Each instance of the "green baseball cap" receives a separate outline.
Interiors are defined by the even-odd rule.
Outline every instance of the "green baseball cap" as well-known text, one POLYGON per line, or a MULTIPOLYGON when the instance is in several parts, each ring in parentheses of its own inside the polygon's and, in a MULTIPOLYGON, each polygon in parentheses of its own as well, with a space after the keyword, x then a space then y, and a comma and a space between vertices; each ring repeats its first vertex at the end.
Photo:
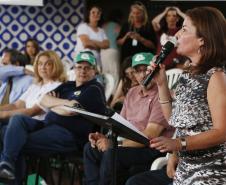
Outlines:
POLYGON ((152 53, 142 52, 143 53, 138 53, 133 56, 132 59, 132 67, 136 67, 135 66, 143 64, 144 65, 149 65, 151 60, 152 60, 152 59, 154 55, 152 53))
POLYGON ((81 52, 78 54, 77 55, 74 60, 75 63, 82 62, 86 61, 87 62, 93 66, 97 65, 96 64, 96 59, 94 55, 88 52, 81 52))

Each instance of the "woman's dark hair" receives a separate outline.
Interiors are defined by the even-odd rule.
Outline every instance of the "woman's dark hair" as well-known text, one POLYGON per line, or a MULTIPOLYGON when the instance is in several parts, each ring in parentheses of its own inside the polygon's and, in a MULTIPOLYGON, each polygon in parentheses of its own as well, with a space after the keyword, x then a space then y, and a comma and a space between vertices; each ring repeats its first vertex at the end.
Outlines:
POLYGON ((89 18, 90 12, 92 8, 97 8, 101 13, 100 20, 98 22, 98 27, 101 27, 103 23, 103 15, 102 8, 96 5, 94 5, 92 6, 85 11, 84 22, 89 23, 89 18))
MULTIPOLYGON (((166 16, 169 11, 173 11, 177 12, 175 8, 171 7, 170 7, 167 12, 165 16, 160 22, 161 27, 163 32, 166 33, 168 32, 168 26, 166 20, 166 16)), ((181 28, 183 22, 183 18, 181 17, 177 14, 177 15, 179 19, 177 23, 176 24, 177 28, 181 28)))
POLYGON ((132 56, 128 56, 130 57, 125 58, 122 64, 120 72, 120 78, 121 78, 123 83, 122 90, 124 95, 126 95, 129 89, 131 88, 132 82, 127 76, 125 72, 127 68, 131 67, 132 65, 132 56))
POLYGON ((12 65, 16 65, 18 64, 19 66, 23 66, 23 67, 28 64, 29 64, 29 61, 26 56, 21 53, 15 49, 6 49, 5 48, 4 53, 9 53, 10 57, 10 61, 12 65))
POLYGON ((226 64, 226 20, 224 16, 218 9, 211 7, 200 7, 192 9, 191 9, 186 12, 186 14, 191 20, 196 29, 196 34, 198 38, 202 38, 204 42, 204 45, 200 47, 200 52, 201 56, 200 63, 197 67, 195 67, 193 71, 196 73, 204 73, 210 69, 214 67, 224 67, 226 64))
POLYGON ((36 40, 33 38, 29 38, 25 43, 25 52, 24 52, 26 57, 27 57, 30 62, 31 60, 31 59, 27 52, 26 48, 28 43, 28 42, 32 42, 34 46, 36 53, 35 51, 35 56, 40 52, 40 48, 38 43, 37 40, 36 40))

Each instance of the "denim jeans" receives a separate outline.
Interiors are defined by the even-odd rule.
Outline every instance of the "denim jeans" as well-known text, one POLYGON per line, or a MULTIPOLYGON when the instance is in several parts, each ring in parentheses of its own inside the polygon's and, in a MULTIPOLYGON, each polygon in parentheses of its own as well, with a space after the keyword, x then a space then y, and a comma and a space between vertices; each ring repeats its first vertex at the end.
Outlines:
MULTIPOLYGON (((91 147, 90 143, 87 143, 84 148, 84 165, 85 181, 85 185, 110 185, 112 176, 112 160, 111 162, 112 154, 112 149, 110 149, 105 152, 100 152, 96 149, 91 147)), ((140 171, 145 171, 150 168, 151 163, 158 157, 165 155, 154 149, 148 148, 118 147, 116 155, 117 159, 117 179, 120 175, 120 181, 126 180, 121 178, 126 178, 123 176, 129 176, 133 174, 127 173, 133 167, 142 166, 140 171)), ((137 173, 136 170, 130 173, 137 173)), ((120 184, 118 180, 117 180, 117 184, 120 184)))
POLYGON ((23 172, 21 164, 23 164, 21 154, 21 152, 36 153, 45 153, 50 151, 63 152, 74 150, 76 149, 76 143, 73 134, 64 128, 60 126, 53 124, 45 125, 45 123, 41 121, 33 119, 30 117, 22 115, 17 115, 10 118, 8 125, 6 127, 3 139, 3 149, 1 155, 1 161, 6 161, 16 168, 16 176, 17 182, 14 184, 18 184, 22 177, 17 176, 17 174, 23 175, 18 172, 23 172))
POLYGON ((125 185, 171 185, 172 179, 169 178, 166 173, 166 169, 164 166, 164 168, 157 170, 149 171, 142 173, 136 175, 128 179, 125 185))

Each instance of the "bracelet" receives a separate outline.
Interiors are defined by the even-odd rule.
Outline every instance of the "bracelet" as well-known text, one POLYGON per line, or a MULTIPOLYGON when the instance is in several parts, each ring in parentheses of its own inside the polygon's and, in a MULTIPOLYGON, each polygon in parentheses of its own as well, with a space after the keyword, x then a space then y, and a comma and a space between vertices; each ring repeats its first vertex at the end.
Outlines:
POLYGON ((159 103, 162 104, 167 104, 172 102, 172 101, 171 97, 169 100, 160 100, 160 98, 158 98, 159 103))

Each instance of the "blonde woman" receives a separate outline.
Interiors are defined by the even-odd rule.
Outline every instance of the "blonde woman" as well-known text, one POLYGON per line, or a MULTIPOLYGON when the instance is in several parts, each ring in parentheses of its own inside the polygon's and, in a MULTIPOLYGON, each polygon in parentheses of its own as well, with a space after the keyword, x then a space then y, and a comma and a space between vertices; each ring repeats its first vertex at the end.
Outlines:
POLYGON ((142 52, 148 52, 152 51, 153 52, 155 48, 155 34, 153 29, 151 25, 148 21, 148 16, 146 7, 140 2, 135 2, 135 3, 131 5, 128 20, 128 22, 123 25, 120 32, 118 37, 117 38, 117 42, 121 47, 121 61, 124 61, 125 57, 132 56, 137 53, 142 52))
POLYGON ((54 89, 62 83, 66 81, 66 74, 65 76, 63 65, 58 55, 53 51, 44 51, 37 56, 35 60, 34 67, 35 81, 28 89, 16 102, 2 106, 0 106, 0 119, 1 123, 7 123, 10 117, 16 114, 23 114, 34 117, 34 118, 42 120, 44 117, 44 112, 37 104, 42 95, 54 89))

